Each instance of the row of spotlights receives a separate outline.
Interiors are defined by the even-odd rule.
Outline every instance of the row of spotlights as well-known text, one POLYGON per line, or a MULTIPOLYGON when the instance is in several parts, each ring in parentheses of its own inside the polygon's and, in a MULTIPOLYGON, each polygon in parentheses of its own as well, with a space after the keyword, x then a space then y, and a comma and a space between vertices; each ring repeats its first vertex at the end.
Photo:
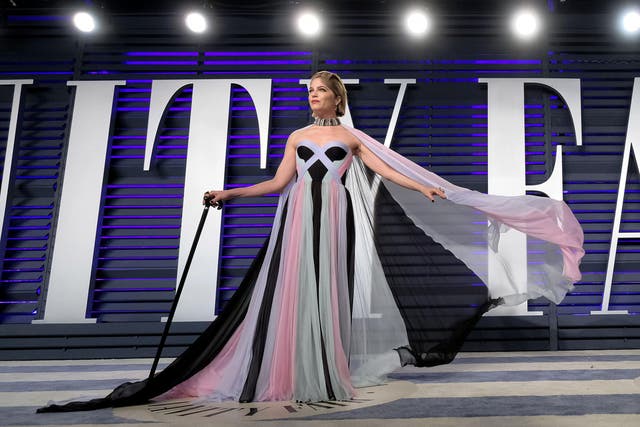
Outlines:
MULTIPOLYGON (((97 27, 96 20, 89 12, 79 12, 73 15, 73 24, 79 31, 87 33, 94 31, 97 27)), ((207 20, 201 13, 193 12, 185 15, 185 24, 189 30, 195 33, 202 33, 206 31, 207 27, 207 20)))
MULTIPOLYGON (((539 32, 541 27, 541 21, 539 15, 533 11, 525 9, 517 12, 513 15, 511 22, 511 30, 520 38, 526 40, 534 38, 539 32)), ((413 36, 418 37, 425 36, 431 28, 431 18, 425 11, 415 10, 407 13, 405 20, 406 30, 413 36)), ((297 22, 298 30, 307 37, 313 37, 319 35, 322 30, 322 22, 318 14, 309 11, 301 13, 298 17, 297 22)), ((621 27, 626 34, 634 34, 640 32, 640 11, 632 10, 624 13, 621 19, 621 27)), ((78 12, 73 17, 73 22, 77 29, 83 32, 93 32, 97 26, 95 18, 87 12, 78 12)), ((204 33, 207 28, 207 21, 203 13, 193 12, 186 15, 185 22, 188 29, 195 33, 204 33)))

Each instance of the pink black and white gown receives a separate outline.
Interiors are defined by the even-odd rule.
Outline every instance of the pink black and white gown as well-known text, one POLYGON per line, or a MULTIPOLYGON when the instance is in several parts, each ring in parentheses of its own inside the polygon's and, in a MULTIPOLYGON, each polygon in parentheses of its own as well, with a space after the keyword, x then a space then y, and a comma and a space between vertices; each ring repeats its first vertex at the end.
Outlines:
POLYGON ((452 361, 473 326, 486 311, 499 304, 517 304, 543 295, 557 304, 580 278, 578 266, 583 253, 583 230, 564 202, 536 196, 496 197, 457 186, 428 171, 357 130, 343 125, 385 163, 408 178, 426 185, 445 188, 447 199, 431 203, 422 195, 389 182, 372 173, 343 141, 321 144, 306 139, 296 147, 297 173, 281 194, 270 235, 235 294, 220 315, 184 353, 151 380, 122 384, 105 398, 45 407, 40 411, 67 411, 139 404, 155 398, 193 397, 208 400, 264 401, 269 400, 321 401, 349 399, 357 395, 357 387, 384 382, 384 376, 403 364, 432 366, 452 361), (530 250, 525 283, 519 283, 508 258, 501 255, 500 236, 509 232, 527 233, 530 250), (501 282, 491 284, 488 257, 493 256, 491 277, 501 282))

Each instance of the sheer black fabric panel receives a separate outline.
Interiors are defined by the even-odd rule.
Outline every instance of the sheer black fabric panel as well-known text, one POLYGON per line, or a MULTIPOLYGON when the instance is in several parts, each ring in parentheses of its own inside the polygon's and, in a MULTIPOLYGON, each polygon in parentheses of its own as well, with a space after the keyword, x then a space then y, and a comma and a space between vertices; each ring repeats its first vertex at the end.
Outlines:
POLYGON ((465 338, 480 318, 492 305, 486 286, 458 259, 414 225, 384 186, 380 185, 376 199, 375 220, 375 244, 389 285, 405 323, 410 346, 400 353, 403 363, 419 366, 433 366, 451 362, 461 347, 465 338), (405 352, 410 352, 415 362, 405 352))

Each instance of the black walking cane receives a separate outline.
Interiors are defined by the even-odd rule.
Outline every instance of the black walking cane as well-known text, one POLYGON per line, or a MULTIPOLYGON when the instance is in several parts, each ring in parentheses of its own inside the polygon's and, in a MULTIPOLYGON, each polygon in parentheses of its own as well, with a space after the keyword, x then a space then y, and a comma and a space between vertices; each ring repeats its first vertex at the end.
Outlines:
POLYGON ((223 204, 220 200, 215 205, 211 205, 209 198, 206 194, 204 200, 204 207, 189 254, 177 288, 176 292, 165 326, 149 375, 148 380, 150 380, 154 377, 161 355, 180 297, 200 236, 210 207, 213 206, 220 210, 223 204))

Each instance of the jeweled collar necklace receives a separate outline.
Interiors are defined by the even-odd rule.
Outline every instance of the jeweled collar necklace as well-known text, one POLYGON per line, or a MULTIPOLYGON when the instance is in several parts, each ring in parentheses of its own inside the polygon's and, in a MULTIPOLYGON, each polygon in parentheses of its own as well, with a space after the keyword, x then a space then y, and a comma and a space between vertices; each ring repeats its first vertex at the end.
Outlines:
POLYGON ((316 117, 313 124, 319 126, 337 126, 341 124, 339 118, 335 117, 329 118, 322 118, 316 117))

